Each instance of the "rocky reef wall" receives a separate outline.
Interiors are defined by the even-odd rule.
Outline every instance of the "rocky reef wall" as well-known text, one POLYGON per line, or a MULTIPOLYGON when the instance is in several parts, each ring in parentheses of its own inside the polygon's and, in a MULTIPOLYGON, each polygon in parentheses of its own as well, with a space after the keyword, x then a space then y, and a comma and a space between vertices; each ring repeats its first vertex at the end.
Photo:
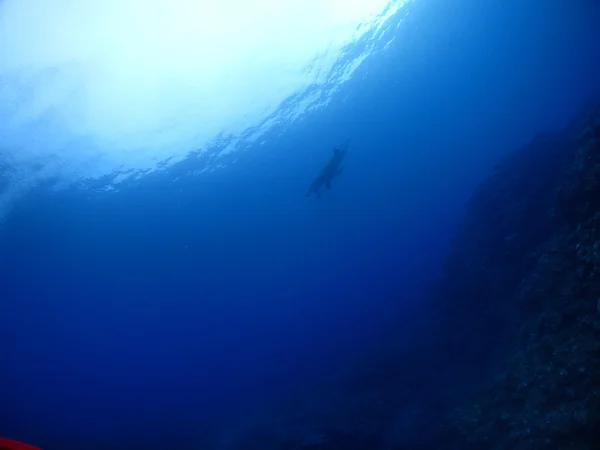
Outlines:
POLYGON ((582 111, 562 133, 539 135, 532 142, 505 158, 481 184, 472 197, 445 266, 443 275, 435 287, 431 300, 443 311, 439 334, 446 336, 444 365, 478 368, 481 376, 474 378, 472 391, 444 417, 438 444, 439 448, 508 449, 591 449, 600 447, 600 102, 594 101, 584 107, 582 111))

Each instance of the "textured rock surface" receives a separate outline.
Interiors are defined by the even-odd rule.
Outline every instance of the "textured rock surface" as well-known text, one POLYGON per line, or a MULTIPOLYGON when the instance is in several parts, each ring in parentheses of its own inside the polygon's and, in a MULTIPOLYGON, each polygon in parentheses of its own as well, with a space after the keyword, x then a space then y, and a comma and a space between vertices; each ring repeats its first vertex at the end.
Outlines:
POLYGON ((483 183, 472 198, 466 217, 447 262, 448 269, 438 288, 447 309, 455 311, 454 323, 468 324, 452 348, 463 347, 466 360, 477 356, 493 360, 494 369, 448 417, 446 438, 459 448, 522 449, 548 448, 595 449, 600 441, 600 316, 597 305, 600 295, 600 106, 597 102, 588 106, 562 134, 540 136, 524 148, 506 158, 483 183))

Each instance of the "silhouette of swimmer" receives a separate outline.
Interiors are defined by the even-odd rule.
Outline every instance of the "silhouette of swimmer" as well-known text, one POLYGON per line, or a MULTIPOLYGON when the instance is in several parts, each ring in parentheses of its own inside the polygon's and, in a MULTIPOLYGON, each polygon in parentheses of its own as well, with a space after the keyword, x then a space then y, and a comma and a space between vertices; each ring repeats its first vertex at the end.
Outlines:
POLYGON ((332 180, 340 174, 346 166, 341 166, 343 160, 346 154, 349 143, 348 139, 341 148, 333 148, 333 154, 328 162, 319 175, 313 181, 305 195, 307 197, 314 193, 319 199, 321 196, 321 189, 325 187, 330 190, 332 180))

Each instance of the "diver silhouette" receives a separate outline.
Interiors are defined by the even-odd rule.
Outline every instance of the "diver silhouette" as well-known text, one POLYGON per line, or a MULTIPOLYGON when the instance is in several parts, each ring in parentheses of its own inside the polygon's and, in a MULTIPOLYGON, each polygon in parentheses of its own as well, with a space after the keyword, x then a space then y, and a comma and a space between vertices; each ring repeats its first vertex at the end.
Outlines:
POLYGON ((332 181, 334 178, 341 174, 341 173, 345 167, 341 165, 347 152, 350 140, 348 138, 340 148, 334 148, 333 153, 328 162, 317 177, 313 181, 305 195, 307 197, 314 193, 319 199, 321 196, 321 189, 325 187, 330 190, 332 181))

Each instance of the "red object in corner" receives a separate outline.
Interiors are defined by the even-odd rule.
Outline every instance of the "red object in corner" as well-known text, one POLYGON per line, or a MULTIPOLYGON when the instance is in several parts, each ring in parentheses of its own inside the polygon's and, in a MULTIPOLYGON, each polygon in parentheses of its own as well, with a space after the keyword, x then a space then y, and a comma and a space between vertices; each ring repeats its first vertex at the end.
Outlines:
POLYGON ((0 437, 0 450, 42 450, 38 447, 14 440, 0 437))

